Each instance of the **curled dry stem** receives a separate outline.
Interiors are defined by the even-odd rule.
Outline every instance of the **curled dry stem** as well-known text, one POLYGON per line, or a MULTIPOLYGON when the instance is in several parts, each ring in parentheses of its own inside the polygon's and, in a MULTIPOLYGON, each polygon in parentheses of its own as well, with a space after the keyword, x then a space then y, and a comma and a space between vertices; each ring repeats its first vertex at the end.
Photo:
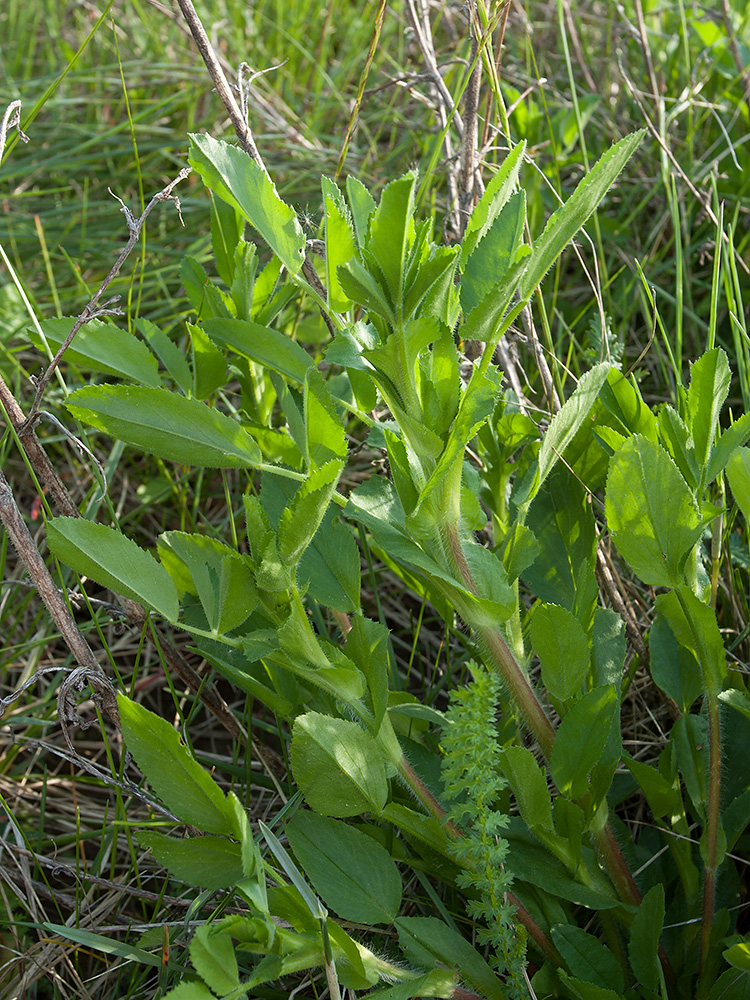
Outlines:
POLYGON ((36 390, 33 402, 25 421, 19 429, 19 436, 26 437, 39 419, 39 409, 45 391, 65 352, 80 329, 85 323, 101 315, 112 313, 111 305, 116 300, 110 300, 98 309, 98 304, 102 296, 137 243, 146 220, 155 206, 166 200, 174 201, 179 214, 180 207, 178 198, 172 193, 174 188, 190 174, 190 168, 183 168, 173 180, 154 196, 145 208, 140 217, 135 218, 128 208, 117 195, 111 194, 119 201, 126 218, 129 232, 129 239, 104 280, 74 323, 73 327, 44 373, 36 382, 36 390))

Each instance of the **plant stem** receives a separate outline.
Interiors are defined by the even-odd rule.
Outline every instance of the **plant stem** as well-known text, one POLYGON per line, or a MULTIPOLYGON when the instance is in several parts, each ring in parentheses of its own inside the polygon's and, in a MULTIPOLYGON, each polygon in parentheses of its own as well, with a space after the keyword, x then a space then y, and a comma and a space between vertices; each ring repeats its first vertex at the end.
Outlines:
POLYGON ((709 741, 709 776, 708 803, 706 822, 706 850, 702 912, 700 970, 703 974, 708 958, 711 932, 714 913, 720 807, 721 753, 721 738, 718 700, 711 696, 708 700, 709 741))

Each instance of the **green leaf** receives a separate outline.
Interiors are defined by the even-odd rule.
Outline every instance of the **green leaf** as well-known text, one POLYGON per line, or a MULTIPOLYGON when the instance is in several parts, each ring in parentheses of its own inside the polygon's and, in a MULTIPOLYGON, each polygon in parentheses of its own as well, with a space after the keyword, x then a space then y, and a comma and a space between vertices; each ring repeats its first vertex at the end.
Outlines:
POLYGON ((367 993, 367 1000, 411 1000, 411 998, 426 998, 430 997, 443 998, 447 1000, 455 995, 455 982, 453 973, 438 968, 431 971, 391 987, 367 993))
POLYGON ((369 220, 376 207, 376 202, 365 186, 351 173, 347 178, 347 196, 352 212, 358 245, 363 248, 367 238, 369 226, 369 220))
POLYGON ((746 973, 750 973, 750 943, 746 942, 740 942, 727 949, 722 953, 723 958, 732 966, 742 970, 746 973))
POLYGON ((745 413, 732 423, 723 433, 714 447, 710 457, 706 479, 706 485, 710 485, 727 465, 731 456, 745 444, 750 437, 750 414, 745 413))
POLYGON ((628 951, 631 967, 638 982, 653 992, 658 992, 661 981, 661 967, 658 952, 659 943, 665 915, 665 896, 663 883, 656 883, 645 895, 632 923, 628 951))
POLYGON ((436 917, 400 917, 394 921, 405 956, 419 966, 432 968, 437 961, 452 968, 457 968, 462 978, 489 1000, 506 1000, 507 993, 489 964, 461 934, 436 917))
POLYGON ((163 533, 159 538, 158 545, 162 563, 182 593, 193 593, 199 597, 211 629, 222 634, 230 631, 242 624, 257 606, 258 598, 251 566, 247 558, 214 539, 175 531, 163 533))
MULTIPOLYGON (((256 276, 258 264, 257 250, 254 244, 240 240, 236 245, 233 260, 234 277, 231 283, 230 293, 235 309, 236 318, 242 320, 251 320, 253 313, 253 303, 256 286, 256 276)), ((294 289, 287 285, 285 295, 294 289)))
POLYGON ((587 982, 570 975, 563 970, 559 970, 558 975, 561 981, 570 991, 576 1000, 624 1000, 623 996, 607 988, 587 982))
POLYGON ((674 408, 666 404, 659 412, 658 425, 662 441, 668 450, 691 490, 696 490, 699 484, 700 472, 696 459, 694 443, 688 427, 674 408))
POLYGON ((306 372, 304 400, 304 412, 307 441, 307 460, 311 468, 319 468, 333 459, 344 461, 347 453, 347 447, 344 422, 336 409, 329 388, 321 375, 314 367, 306 372))
MULTIPOLYGON (((154 387, 161 385, 157 360, 145 344, 132 334, 119 328, 110 322, 92 318, 81 327, 65 354, 66 363, 78 365, 90 371, 124 378, 154 387)), ((63 317, 45 320, 41 324, 41 328, 53 354, 57 352, 75 324, 76 318, 63 317)), ((44 350, 42 339, 33 327, 28 332, 31 340, 39 350, 44 350)))
POLYGON ((590 659, 588 638, 581 625, 572 613, 559 605, 545 604, 535 609, 530 621, 529 632, 532 645, 540 660, 544 684, 552 697, 562 702, 566 702, 578 694, 588 671, 590 659))
POLYGON ((461 270, 465 267, 467 260, 479 241, 491 226, 510 198, 515 189, 526 146, 525 140, 516 144, 505 156, 497 172, 489 182, 480 200, 474 208, 468 221, 461 247, 461 270))
POLYGON ((172 875, 190 885, 213 891, 232 887, 244 878, 240 844, 227 839, 210 835, 185 839, 166 836, 154 831, 142 831, 138 838, 141 845, 150 849, 158 862, 170 871, 172 875))
POLYGON ((750 719, 750 693, 741 690, 733 688, 719 693, 718 698, 722 703, 724 703, 738 711, 746 717, 750 719))
POLYGON ((203 400, 209 397, 218 389, 225 385, 227 378, 227 362, 222 352, 214 345, 201 326, 186 324, 191 340, 193 367, 193 395, 198 399, 203 400))
POLYGON ((620 994, 624 989, 624 978, 621 966, 612 951, 597 938, 574 925, 558 924, 551 928, 552 941, 564 959, 570 973, 579 979, 605 989, 611 988, 620 994))
POLYGON ((123 734, 127 746, 150 785, 171 812, 184 823, 215 834, 234 835, 236 827, 234 809, 216 783, 182 743, 178 733, 169 723, 122 694, 117 695, 123 734))
POLYGON ((182 261, 180 267, 180 276, 190 303, 198 316, 202 319, 217 317, 229 318, 231 314, 225 294, 210 280, 203 265, 193 257, 185 256, 182 261))
POLYGON ((565 450, 588 416, 608 375, 610 367, 607 363, 602 363, 591 369, 582 376, 573 392, 553 418, 543 438, 539 453, 539 477, 532 496, 537 492, 553 468, 564 454, 565 450))
POLYGON ((595 210, 645 136, 645 130, 640 130, 624 138, 612 146, 589 171, 566 202, 555 211, 548 221, 542 234, 535 242, 528 268, 521 280, 519 291, 521 300, 528 299, 562 251, 595 210))
MULTIPOLYGON (((85 947, 102 953, 115 956, 123 962, 131 961, 147 967, 159 968, 163 966, 162 954, 154 955, 149 952, 116 939, 74 927, 47 922, 43 922, 42 926, 51 933, 85 947)), ((170 962, 167 967, 173 971, 181 972, 183 968, 174 962, 170 962)))
POLYGON ((527 748, 519 746, 509 746, 503 750, 500 761, 503 772, 508 779, 519 807, 520 814, 532 832, 547 833, 554 833, 550 795, 545 771, 539 766, 531 752, 527 748))
POLYGON ((363 833, 337 820, 309 812, 298 811, 287 826, 286 830, 291 846, 300 865, 325 903, 342 919, 367 924, 391 924, 400 909, 402 887, 398 869, 388 853, 377 841, 363 833))
POLYGON ((694 653, 701 668, 704 684, 709 696, 715 698, 721 690, 727 669, 725 650, 715 613, 709 606, 705 604, 684 584, 667 594, 659 595, 656 600, 656 609, 667 621, 678 642, 694 653))
POLYGON ((72 568, 117 593, 148 606, 172 622, 176 622, 179 615, 179 605, 177 591, 166 569, 158 563, 150 553, 140 548, 136 543, 113 528, 81 518, 59 516, 47 521, 47 540, 53 555, 72 568))
POLYGON ((270 828, 261 820, 258 825, 274 856, 298 893, 301 900, 313 918, 318 921, 325 921, 328 915, 327 911, 318 897, 313 893, 299 869, 289 854, 270 828))
POLYGON ((465 265, 460 287, 460 299, 462 308, 467 317, 490 293, 493 289, 507 274, 523 235, 526 212, 525 192, 519 190, 511 197, 490 226, 477 242, 465 265))
POLYGON ((234 273, 234 256, 236 248, 241 239, 244 222, 237 210, 222 200, 215 197, 211 191, 211 243, 217 270, 222 280, 228 287, 232 285, 234 273))
POLYGON ((311 808, 323 815, 345 817, 368 811, 380 812, 385 804, 388 793, 384 759, 378 745, 370 734, 354 723, 345 720, 310 712, 295 720, 292 733, 291 760, 295 779, 311 808))
POLYGON ((588 776, 603 755, 619 705, 616 691, 610 687, 599 687, 587 693, 572 707, 561 723, 556 736, 550 760, 550 768, 553 779, 561 793, 574 800, 584 796, 589 790, 588 776))
POLYGON ((279 525, 278 536, 278 553, 283 563, 290 569, 296 566, 317 531, 329 504, 342 470, 342 462, 332 460, 311 472, 296 493, 290 505, 284 512, 279 525))
POLYGON ((199 982, 191 982, 185 979, 176 987, 164 995, 164 1000, 215 1000, 215 996, 206 986, 199 982))
POLYGON ((68 397, 66 406, 74 416, 104 432, 129 444, 166 459, 189 465, 212 468, 252 468, 262 462, 262 456, 257 444, 236 421, 196 399, 187 399, 167 390, 131 386, 98 385, 79 389, 68 397))
POLYGON ((492 290, 472 311, 460 328, 460 337, 465 340, 472 339, 484 342, 494 351, 500 336, 501 322, 516 292, 516 288, 524 273, 528 264, 528 257, 522 257, 513 262, 505 276, 504 280, 497 283, 492 290))
POLYGON ((326 274, 328 305, 331 310, 343 312, 351 308, 351 302, 342 289, 337 272, 339 266, 345 264, 356 255, 357 251, 350 213, 347 209, 342 195, 336 184, 327 177, 321 176, 325 213, 326 274))
POLYGON ((605 511, 611 533, 622 555, 645 584, 673 587, 683 582, 682 568, 689 552, 700 536, 702 529, 697 506, 688 485, 665 450, 642 436, 636 435, 625 442, 611 460, 606 489, 605 511))
POLYGON ((595 611, 592 632, 592 674, 594 686, 620 685, 626 656, 626 640, 623 620, 613 609, 597 607, 595 611))
POLYGON ((692 365, 690 385, 687 394, 687 409, 697 462, 702 472, 701 482, 705 485, 706 473, 719 421, 721 409, 728 393, 731 379, 731 374, 727 357, 723 350, 716 348, 707 352, 692 365))
POLYGON ((617 369, 613 367, 609 372, 607 379, 600 391, 599 397, 609 414, 616 422, 617 427, 622 435, 639 433, 656 443, 658 436, 657 420, 648 405, 644 402, 637 385, 633 384, 617 369))
MULTIPOLYGON (((343 292, 348 298, 359 305, 363 306, 366 311, 381 316, 393 325, 396 320, 392 305, 388 297, 386 289, 382 287, 379 278, 375 276, 356 258, 352 258, 345 264, 340 266, 337 272, 337 276, 343 292)), ((332 360, 337 360, 334 355, 332 360)))
POLYGON ((224 931, 218 930, 208 923, 196 928, 189 946, 189 952, 191 963, 196 971, 216 995, 225 995, 240 986, 239 973, 234 945, 231 936, 224 931))
POLYGON ((458 491, 466 446, 493 412, 500 390, 499 379, 496 372, 492 370, 485 374, 474 368, 470 382, 461 396, 458 413, 452 426, 448 440, 431 476, 421 492, 417 506, 410 516, 411 523, 416 526, 428 516, 433 524, 444 524, 448 519, 455 521, 458 515, 456 504, 459 499, 458 491))
POLYGON ((351 628, 346 637, 346 653, 366 677, 373 714, 374 735, 376 735, 385 714, 388 702, 389 662, 388 630, 380 623, 364 617, 361 613, 351 619, 351 628))
POLYGON ((158 357, 183 394, 188 395, 192 392, 193 380, 191 369, 182 351, 165 333, 149 320, 141 318, 136 321, 136 327, 148 343, 151 349, 158 357))
POLYGON ((750 448, 739 447, 731 453, 726 465, 727 475, 733 496, 747 523, 750 524, 750 448))
POLYGON ((380 202, 370 219, 367 249, 373 256, 385 279, 392 307, 399 310, 402 304, 407 251, 414 237, 414 224, 413 220, 416 174, 412 171, 387 185, 381 195, 380 202))
POLYGON ((709 1000, 750 1000, 750 975, 735 968, 730 968, 719 977, 714 984, 709 995, 709 1000))
POLYGON ((679 788, 666 779, 659 771, 642 762, 637 761, 625 754, 625 763, 628 768, 642 790, 655 819, 660 819, 666 816, 679 816, 683 811, 682 797, 679 788))
POLYGON ((596 548, 596 533, 592 509, 582 485, 564 464, 558 464, 532 502, 526 521, 535 536, 540 552, 544 554, 522 572, 523 580, 540 600, 561 605, 574 613, 583 569, 593 577, 596 548))
POLYGON ((683 712, 687 712, 703 690, 703 679, 699 664, 692 649, 678 642, 665 615, 658 615, 650 631, 649 640, 649 665, 652 678, 657 687, 674 700, 683 712))
POLYGON ((708 799, 708 777, 710 770, 708 723, 706 718, 696 715, 683 715, 676 720, 670 733, 670 743, 674 749, 677 764, 687 792, 694 808, 705 824, 706 806, 708 799))
POLYGON ((329 507, 312 541, 303 554, 298 566, 297 577, 300 587, 304 588, 309 596, 327 607, 340 612, 351 613, 359 609, 361 584, 360 553, 350 527, 344 524, 329 507))
POLYGON ((281 200, 269 175, 242 149, 214 139, 208 135, 190 134, 191 147, 189 161, 209 189, 241 213, 244 218, 256 228, 293 276, 300 272, 304 258, 305 236, 293 209, 281 200))
POLYGON ((205 331, 213 341, 249 359, 303 384, 308 370, 314 366, 313 360, 307 352, 288 336, 270 327, 249 320, 216 318, 205 320, 202 325, 205 331))

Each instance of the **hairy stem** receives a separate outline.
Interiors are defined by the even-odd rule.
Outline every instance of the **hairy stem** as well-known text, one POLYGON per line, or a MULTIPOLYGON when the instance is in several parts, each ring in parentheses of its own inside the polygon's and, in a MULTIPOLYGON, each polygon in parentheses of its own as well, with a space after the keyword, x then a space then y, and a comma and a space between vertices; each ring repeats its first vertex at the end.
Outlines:
POLYGON ((718 834, 720 811, 721 749, 721 738, 718 700, 712 696, 708 701, 709 743, 709 774, 708 805, 706 821, 706 857, 705 862, 701 930, 701 944, 700 971, 704 971, 709 952, 710 939, 714 914, 716 877, 718 854, 718 834))

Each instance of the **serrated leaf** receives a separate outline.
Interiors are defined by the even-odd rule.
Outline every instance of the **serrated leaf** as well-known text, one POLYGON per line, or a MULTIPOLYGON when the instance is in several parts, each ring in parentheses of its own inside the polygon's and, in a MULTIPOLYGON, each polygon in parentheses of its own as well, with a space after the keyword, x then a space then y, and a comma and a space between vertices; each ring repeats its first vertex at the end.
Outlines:
POLYGON ((224 794, 205 769, 194 759, 174 728, 166 721, 125 696, 118 693, 118 702, 123 734, 127 746, 150 785, 171 812, 183 822, 214 834, 234 835, 235 830, 234 810, 224 794))
POLYGON ((204 924, 196 929, 189 946, 189 952, 191 963, 196 971, 216 995, 225 995, 240 986, 239 973, 234 945, 231 936, 224 931, 217 930, 209 924, 204 924))
POLYGON ((337 272, 339 266, 345 264, 357 254, 351 217, 346 207, 342 194, 334 182, 325 176, 321 178, 324 199, 325 217, 326 269, 326 283, 329 309, 342 312, 351 308, 351 302, 342 289, 337 272))
POLYGON ((281 518, 278 531, 278 553, 283 563, 289 568, 295 567, 315 535, 329 504, 342 470, 343 463, 333 460, 311 472, 300 487, 281 518))
POLYGON ((269 175, 242 149, 214 139, 207 135, 190 134, 191 148, 189 161, 209 189, 238 210, 259 232, 293 276, 300 272, 304 258, 305 236, 293 209, 281 200, 269 175))
POLYGON ((188 399, 166 390, 132 386, 99 385, 81 388, 67 397, 66 406, 74 416, 104 432, 129 444, 166 459, 188 465, 212 468, 244 468, 258 466, 263 460, 257 444, 236 421, 196 399, 188 399))
POLYGON ((144 831, 139 834, 139 843, 151 850, 156 860, 174 876, 190 885, 213 891, 232 887, 244 878, 241 849, 239 843, 220 837, 210 836, 181 839, 167 836, 154 831, 144 831))
POLYGON ((380 812, 385 804, 388 791, 383 757, 376 740, 355 723, 313 712, 295 719, 291 747, 291 760, 295 779, 311 808, 323 815, 345 817, 368 811, 380 812))
POLYGON ((416 173, 410 172, 402 177, 389 183, 382 192, 378 206, 370 219, 367 249, 373 256, 384 276, 392 305, 397 309, 401 307, 404 288, 405 267, 407 251, 414 237, 414 224, 413 220, 416 173))
POLYGON ((527 143, 523 140, 515 145, 506 155, 497 172, 489 182, 480 200, 474 208, 468 221, 461 247, 461 268, 463 269, 469 256, 479 241, 509 200, 515 188, 527 143))
POLYGON ((497 283, 505 278, 522 238, 526 214, 525 192, 519 191, 512 196, 490 226, 477 242, 464 267, 460 288, 461 307, 467 316, 490 294, 497 283))
POLYGON ((318 370, 313 368, 307 372, 305 384, 304 411, 307 451, 306 458, 312 469, 322 467, 332 459, 344 461, 347 453, 347 447, 344 423, 335 406, 328 386, 318 370))
POLYGON ((179 605, 177 591, 168 573, 150 553, 140 548, 136 543, 113 528, 80 518, 59 516, 47 521, 47 538, 50 549, 55 556, 71 568, 119 594, 146 605, 174 623, 179 618, 179 605))
POLYGON ((347 196, 352 212, 358 244, 362 248, 366 242, 369 226, 369 219, 377 207, 374 199, 365 186, 351 173, 347 178, 347 196))
POLYGON ((665 450, 642 436, 636 435, 625 442, 611 460, 606 489, 605 511, 611 533, 622 555, 643 582, 655 586, 675 587, 683 581, 682 567, 688 553, 699 537, 702 529, 697 506, 688 485, 665 450))
POLYGON ((521 300, 528 299, 562 251, 595 210, 643 139, 646 130, 641 130, 625 137, 610 148, 589 171, 563 205, 558 208, 548 221, 542 234, 535 242, 528 267, 520 282, 519 293, 521 300))
MULTIPOLYGON (((82 366, 88 370, 108 375, 114 375, 155 387, 161 384, 157 360, 146 345, 132 334, 119 328, 112 323, 96 319, 92 319, 81 327, 65 354, 65 362, 82 366)), ((53 354, 58 350, 76 322, 76 318, 61 317, 42 321, 41 328, 53 354)), ((28 335, 38 349, 44 350, 40 335, 31 328, 28 335)))
POLYGON ((727 357, 724 351, 718 347, 707 352, 691 365, 691 379, 687 394, 687 407, 690 423, 690 428, 695 448, 696 459, 702 472, 702 480, 705 481, 706 472, 718 426, 721 409, 728 393, 731 379, 731 374, 727 357))
POLYGON ((391 924, 400 909, 402 886, 397 867, 386 850, 372 838, 337 820, 309 812, 297 812, 286 828, 289 841, 299 863, 323 900, 340 918, 366 924, 391 924))

